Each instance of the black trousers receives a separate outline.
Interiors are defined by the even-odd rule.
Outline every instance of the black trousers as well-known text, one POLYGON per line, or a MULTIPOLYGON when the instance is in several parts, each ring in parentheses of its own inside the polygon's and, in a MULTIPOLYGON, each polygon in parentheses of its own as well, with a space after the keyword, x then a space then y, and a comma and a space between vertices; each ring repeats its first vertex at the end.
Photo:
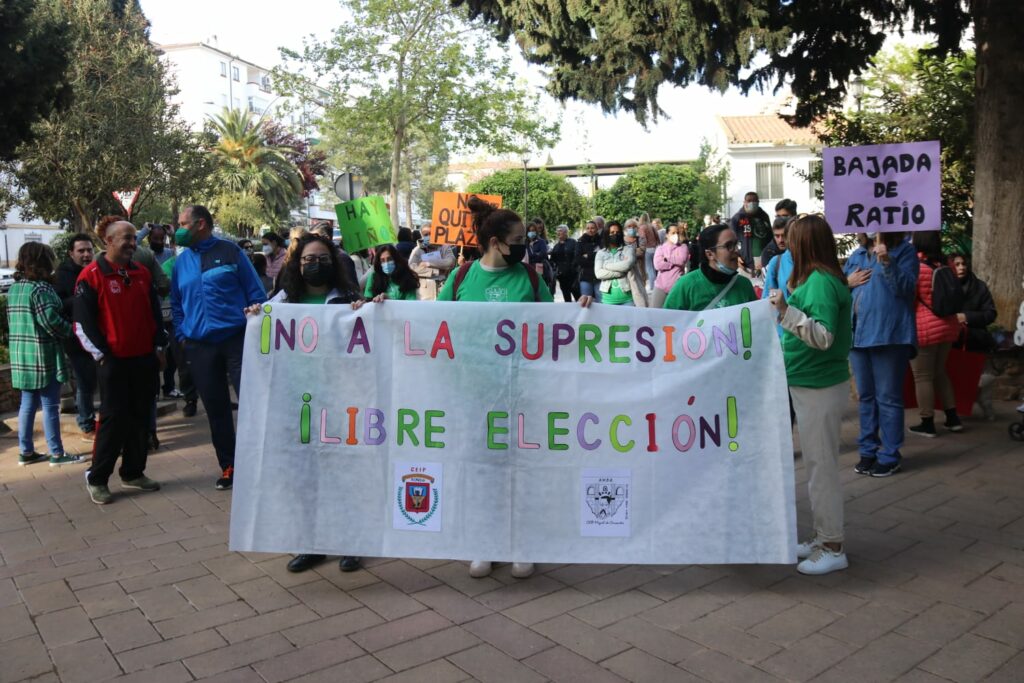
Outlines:
POLYGON ((233 466, 235 450, 235 432, 228 381, 234 386, 236 393, 240 395, 240 385, 244 338, 244 333, 240 332, 226 340, 214 343, 198 341, 189 339, 184 344, 185 352, 192 378, 207 415, 211 433, 211 438, 221 470, 233 466))
POLYGON ((106 485, 114 469, 117 458, 121 456, 120 476, 122 480, 131 480, 143 475, 147 459, 147 435, 151 407, 158 388, 157 374, 158 362, 154 354, 124 359, 108 356, 97 368, 97 379, 101 395, 98 424, 94 444, 93 459, 88 478, 90 485, 106 485))
POLYGON ((579 292, 577 288, 578 278, 576 272, 564 273, 566 274, 559 273, 557 276, 557 281, 561 291, 564 302, 570 302, 579 298, 579 292))
POLYGON ((186 401, 197 401, 197 392, 191 376, 191 372, 187 362, 180 342, 178 342, 174 334, 174 327, 173 322, 167 321, 165 325, 170 340, 168 348, 166 367, 163 373, 163 391, 168 393, 175 388, 174 375, 177 371, 179 382, 179 388, 186 401))

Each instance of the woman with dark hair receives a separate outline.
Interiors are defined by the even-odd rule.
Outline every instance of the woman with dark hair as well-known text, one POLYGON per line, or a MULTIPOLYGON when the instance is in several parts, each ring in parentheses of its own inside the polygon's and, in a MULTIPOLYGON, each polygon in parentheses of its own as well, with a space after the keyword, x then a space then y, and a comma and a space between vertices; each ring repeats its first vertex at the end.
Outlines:
POLYGON ((690 272, 676 281, 664 303, 664 309, 699 311, 748 303, 756 300, 756 295, 750 280, 738 274, 739 261, 738 256, 739 243, 736 233, 723 223, 706 227, 699 235, 698 244, 702 257, 699 269, 690 272))
POLYGON ((397 234, 397 242, 395 246, 400 253, 408 260, 412 252, 416 245, 416 241, 414 240, 412 231, 408 228, 404 227, 400 227, 397 234))
POLYGON ((853 317, 854 335, 850 361, 858 392, 860 431, 858 442, 860 459, 854 469, 859 475, 888 476, 900 462, 905 433, 903 383, 907 363, 913 354, 916 341, 914 306, 919 265, 914 249, 903 232, 883 232, 873 238, 865 234, 857 235, 861 246, 849 256, 844 266, 854 304, 853 317))
POLYGON ((7 308, 10 348, 11 380, 13 387, 22 391, 18 422, 19 466, 47 459, 46 455, 35 452, 33 437, 35 415, 41 404, 43 412, 43 424, 51 466, 83 462, 84 457, 65 452, 60 434, 60 404, 61 384, 68 379, 67 364, 62 351, 62 341, 72 336, 72 326, 62 315, 63 304, 52 285, 56 257, 50 247, 39 242, 27 242, 19 249, 15 270, 15 283, 7 294, 7 308))
MULTIPOLYGON (((594 261, 594 274, 600 282, 601 304, 646 307, 648 304, 645 281, 641 269, 641 261, 638 257, 637 242, 626 243, 625 234, 620 223, 612 220, 608 224, 601 247, 596 253, 594 261)), ((635 231, 631 237, 635 238, 635 231)))
MULTIPOLYGON (((338 251, 328 239, 316 232, 308 232, 295 239, 289 250, 290 255, 284 264, 279 278, 281 289, 268 303, 335 304, 351 304, 355 307, 362 301, 339 262, 338 251)), ((325 559, 326 555, 303 553, 295 556, 286 566, 290 572, 302 572, 315 566, 325 559)), ((360 566, 360 558, 352 556, 343 556, 338 563, 342 572, 356 571, 360 566)), ((258 315, 263 305, 258 304, 246 309, 246 315, 258 315)))
MULTIPOLYGON (((552 302, 553 298, 548 288, 534 271, 523 261, 527 249, 525 228, 519 215, 508 209, 500 209, 473 195, 467 203, 472 214, 473 225, 482 254, 478 260, 465 263, 451 274, 438 296, 437 301, 505 302, 552 302)), ((470 575, 475 578, 487 577, 492 571, 492 561, 473 561, 470 566, 470 575)), ((534 563, 513 562, 512 577, 525 578, 534 572, 534 563)))
POLYGON ((285 241, 277 232, 269 231, 262 235, 261 239, 262 245, 262 252, 268 261, 267 274, 272 280, 276 280, 284 264, 287 253, 285 241))
MULTIPOLYGON (((931 438, 937 436, 934 421, 935 395, 937 391, 946 417, 945 426, 949 431, 959 432, 964 429, 956 412, 954 391, 946 370, 946 364, 952 344, 959 337, 960 327, 956 314, 940 316, 933 311, 933 278, 936 269, 945 265, 939 231, 919 231, 913 233, 912 242, 918 256, 919 264, 916 293, 917 297, 915 311, 918 351, 916 356, 911 362, 921 423, 908 429, 912 433, 931 438)), ((898 471, 898 465, 892 471, 898 471)))
POLYGON ((264 254, 260 252, 250 253, 249 257, 260 280, 269 295, 272 291, 274 287, 273 279, 267 275, 267 269, 268 263, 264 254))
POLYGON ((595 301, 600 302, 600 282, 594 274, 594 259, 602 240, 597 223, 591 220, 586 223, 584 234, 576 241, 576 250, 574 262, 579 274, 579 284, 580 296, 588 296, 593 297, 595 301))
POLYGON ((790 293, 787 300, 779 290, 772 290, 769 299, 777 310, 780 323, 785 330, 782 342, 784 361, 804 459, 809 475, 808 486, 815 536, 812 540, 799 544, 797 554, 802 560, 797 567, 800 573, 819 575, 847 568, 848 562, 844 549, 843 498, 838 464, 841 419, 849 398, 849 353, 852 341, 851 296, 837 257, 835 241, 830 227, 821 215, 805 215, 789 223, 788 248, 792 252, 794 267, 786 286, 790 293))
POLYGON ((419 277, 411 269, 406 258, 402 256, 393 245, 387 244, 377 247, 372 268, 365 285, 364 296, 376 302, 380 302, 385 299, 400 300, 418 300, 419 277))

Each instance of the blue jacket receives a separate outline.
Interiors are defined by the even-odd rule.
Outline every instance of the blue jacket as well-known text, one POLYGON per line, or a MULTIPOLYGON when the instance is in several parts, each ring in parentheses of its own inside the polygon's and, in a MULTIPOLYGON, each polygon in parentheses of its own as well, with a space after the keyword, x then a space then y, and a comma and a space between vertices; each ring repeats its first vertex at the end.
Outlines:
POLYGON ((867 348, 886 345, 917 345, 914 310, 919 264, 915 250, 909 241, 904 241, 889 252, 890 260, 888 266, 883 266, 870 250, 860 247, 852 253, 844 266, 844 273, 848 276, 858 269, 873 271, 871 277, 864 285, 853 288, 853 348, 867 348))
POLYGON ((170 295, 175 334, 178 340, 188 339, 216 343, 242 332, 246 326, 245 307, 255 303, 263 303, 266 299, 266 291, 248 258, 234 242, 212 237, 187 249, 177 257, 174 265, 170 295))
MULTIPOLYGON (((787 250, 771 258, 762 270, 765 280, 761 298, 768 299, 771 289, 780 289, 784 299, 788 300, 789 293, 787 289, 787 283, 794 268, 794 264, 791 252, 787 250)), ((781 340, 784 331, 781 325, 777 325, 777 331, 781 340)))

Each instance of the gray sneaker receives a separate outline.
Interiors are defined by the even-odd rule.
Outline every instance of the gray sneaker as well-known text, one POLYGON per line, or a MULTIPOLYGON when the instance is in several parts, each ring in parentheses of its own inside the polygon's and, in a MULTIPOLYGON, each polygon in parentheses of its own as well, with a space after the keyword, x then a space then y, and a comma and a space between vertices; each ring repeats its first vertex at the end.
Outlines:
POLYGON ((159 483, 143 475, 135 479, 129 480, 121 480, 122 487, 128 489, 137 489, 145 491, 158 491, 161 487, 159 483))
POLYGON ((110 503, 112 499, 112 496, 107 485, 95 485, 87 484, 87 490, 92 501, 93 502, 99 505, 105 505, 110 503))
POLYGON ((49 458, 49 463, 50 467, 58 467, 67 464, 77 464, 85 462, 87 458, 83 455, 69 453, 65 453, 60 455, 51 455, 49 458))

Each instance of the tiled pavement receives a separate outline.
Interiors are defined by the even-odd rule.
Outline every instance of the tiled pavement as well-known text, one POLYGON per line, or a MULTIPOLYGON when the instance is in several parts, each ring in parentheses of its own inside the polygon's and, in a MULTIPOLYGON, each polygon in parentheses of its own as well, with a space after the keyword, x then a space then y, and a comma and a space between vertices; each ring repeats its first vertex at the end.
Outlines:
MULTIPOLYGON (((16 466, 16 439, 9 433, 0 440, 0 681, 230 681, 582 681, 888 681, 1022 681, 1024 673, 1024 445, 1008 440, 1005 426, 1016 415, 1009 404, 1001 404, 997 423, 968 420, 966 433, 907 443, 907 472, 885 480, 853 475, 852 411, 844 427, 844 476, 851 569, 821 578, 800 577, 790 566, 542 566, 535 577, 517 582, 502 565, 490 579, 470 579, 464 562, 371 559, 364 571, 342 575, 334 562, 297 576, 285 572, 285 557, 227 551, 229 494, 212 488, 216 474, 203 415, 188 423, 178 414, 162 419, 163 448, 150 459, 148 474, 165 484, 160 493, 118 492, 114 504, 101 508, 87 500, 80 467, 16 466)), ((802 523, 807 521, 806 493, 798 460, 798 498, 802 523)), ((83 444, 69 436, 68 448, 83 444)))

